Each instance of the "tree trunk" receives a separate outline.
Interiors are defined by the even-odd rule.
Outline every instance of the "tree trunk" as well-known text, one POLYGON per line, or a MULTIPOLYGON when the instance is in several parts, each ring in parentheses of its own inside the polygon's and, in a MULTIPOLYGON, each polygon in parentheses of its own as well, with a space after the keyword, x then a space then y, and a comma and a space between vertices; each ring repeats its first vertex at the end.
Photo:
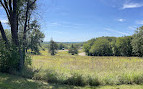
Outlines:
POLYGON ((0 29, 2 37, 5 42, 6 45, 8 45, 8 40, 4 31, 1 21, 0 22, 0 29))
POLYGON ((17 7, 18 9, 17 5, 18 1, 17 0, 13 0, 13 11, 10 21, 11 25, 12 39, 13 43, 17 46, 19 46, 18 37, 18 18, 17 7))
POLYGON ((13 0, 13 12, 11 18, 12 16, 11 21, 11 25, 12 39, 13 43, 19 48, 16 50, 19 50, 20 59, 19 60, 19 68, 18 68, 20 72, 24 66, 24 62, 22 61, 24 61, 23 56, 24 56, 19 43, 18 36, 18 11, 17 13, 18 7, 17 6, 18 0, 13 0))

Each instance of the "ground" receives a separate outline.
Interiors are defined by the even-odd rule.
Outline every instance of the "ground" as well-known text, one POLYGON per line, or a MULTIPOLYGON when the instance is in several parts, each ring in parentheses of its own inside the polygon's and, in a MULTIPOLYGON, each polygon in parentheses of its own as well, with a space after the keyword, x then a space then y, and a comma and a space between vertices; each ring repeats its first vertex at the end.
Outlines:
POLYGON ((112 86, 105 86, 91 87, 87 86, 83 87, 71 86, 66 85, 54 84, 49 84, 44 82, 32 80, 31 79, 27 79, 16 76, 5 74, 0 73, 0 89, 143 89, 143 85, 128 85, 112 86))
POLYGON ((38 72, 40 73, 35 74, 33 78, 34 79, 29 79, 16 76, 12 75, 4 74, 0 73, 0 89, 18 89, 16 88, 23 89, 143 89, 142 80, 143 70, 142 72, 143 66, 143 62, 142 58, 134 57, 93 57, 74 55, 74 56, 67 53, 67 51, 59 51, 59 53, 58 54, 54 56, 50 56, 47 51, 41 51, 42 55, 31 55, 32 61, 32 68, 41 70, 38 72), (98 78, 100 85, 98 86, 93 86, 93 87, 86 85, 81 87, 77 86, 73 86, 69 85, 59 84, 61 80, 62 81, 69 80, 67 79, 71 78, 74 73, 78 74, 82 76, 81 78, 86 79, 88 75, 92 77, 90 78, 98 78), (49 82, 56 82, 54 81, 58 82, 55 84, 49 82), (138 86, 136 82, 140 83, 138 86), (121 84, 122 85, 117 85, 117 84, 121 84))

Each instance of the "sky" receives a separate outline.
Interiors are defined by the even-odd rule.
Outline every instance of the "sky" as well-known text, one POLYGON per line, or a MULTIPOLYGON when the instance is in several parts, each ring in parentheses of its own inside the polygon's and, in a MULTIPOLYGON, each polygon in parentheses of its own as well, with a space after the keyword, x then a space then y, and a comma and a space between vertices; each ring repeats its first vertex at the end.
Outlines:
MULTIPOLYGON (((137 28, 143 25, 143 0, 38 0, 37 3, 37 8, 33 13, 33 19, 39 20, 38 21, 41 26, 41 30, 45 35, 44 41, 48 41, 52 38, 54 41, 61 42, 81 42, 89 40, 89 39, 104 36, 113 36, 117 37, 133 35, 136 29, 137 28)), ((5 29, 6 29, 10 28, 6 25, 7 20, 5 14, 1 6, 0 8, 0 20, 1 20, 3 24, 5 29)))

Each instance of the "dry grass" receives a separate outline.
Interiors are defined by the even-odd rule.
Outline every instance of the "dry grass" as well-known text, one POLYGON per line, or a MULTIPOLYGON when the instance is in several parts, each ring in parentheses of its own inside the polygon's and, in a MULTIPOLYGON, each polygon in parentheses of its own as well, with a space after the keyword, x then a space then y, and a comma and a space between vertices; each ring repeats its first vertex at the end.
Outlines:
MULTIPOLYGON (((143 60, 142 58, 134 57, 94 57, 82 56, 74 55, 76 56, 70 55, 66 52, 60 52, 55 56, 49 56, 51 55, 47 54, 47 51, 41 51, 42 55, 32 55, 33 67, 36 69, 41 69, 39 73, 35 74, 34 78, 36 79, 40 79, 45 80, 50 82, 67 83, 68 80, 70 80, 71 82, 72 78, 75 82, 78 81, 78 82, 85 81, 84 84, 85 85, 93 85, 91 84, 89 82, 89 80, 94 82, 93 83, 94 86, 95 84, 94 83, 99 83, 99 85, 110 85, 129 84, 142 84, 143 82, 143 60), (81 75, 81 79, 80 77, 81 75)), ((72 85, 76 85, 77 84, 73 84, 70 82, 72 85)))

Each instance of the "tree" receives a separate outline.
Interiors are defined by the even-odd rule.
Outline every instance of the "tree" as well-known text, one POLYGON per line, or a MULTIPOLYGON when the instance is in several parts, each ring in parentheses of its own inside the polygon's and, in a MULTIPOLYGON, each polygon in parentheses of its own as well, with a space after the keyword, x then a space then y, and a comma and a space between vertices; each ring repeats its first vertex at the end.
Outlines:
POLYGON ((59 51, 60 50, 63 50, 65 47, 66 46, 62 43, 61 42, 58 46, 59 51))
POLYGON ((89 56, 91 55, 89 52, 89 51, 91 48, 91 47, 94 43, 96 39, 94 39, 94 38, 90 40, 85 43, 84 43, 83 47, 86 54, 89 56))
POLYGON ((117 38, 115 45, 116 48, 114 50, 118 51, 118 53, 117 51, 115 55, 122 56, 132 56, 132 44, 131 46, 132 37, 130 36, 124 36, 126 37, 121 37, 117 38))
POLYGON ((70 47, 68 52, 72 54, 72 55, 77 54, 78 54, 78 50, 72 43, 71 47, 70 47))
POLYGON ((85 43, 84 42, 83 48, 84 46, 84 50, 88 56, 98 56, 96 55, 101 56, 109 56, 113 55, 112 47, 116 39, 116 37, 99 37, 95 39, 92 39, 88 41, 85 43))
POLYGON ((141 56, 139 57, 143 56, 143 26, 139 28, 138 27, 134 35, 133 36, 132 42, 131 42, 133 49, 133 53, 137 56, 141 56))
POLYGON ((43 33, 41 32, 40 31, 40 27, 35 19, 30 26, 31 28, 32 29, 28 31, 27 36, 28 38, 26 40, 27 44, 26 42, 26 50, 29 49, 31 49, 31 51, 34 51, 34 54, 40 54, 39 49, 40 46, 41 48, 41 43, 43 42, 43 38, 45 37, 43 33))
POLYGON ((11 28, 12 43, 10 45, 10 43, 7 38, 5 34, 5 32, 1 23, 0 21, 0 29, 2 37, 5 42, 3 43, 5 43, 7 48, 9 48, 6 50, 10 51, 9 49, 11 45, 13 49, 14 50, 19 53, 16 55, 21 57, 18 58, 17 56, 18 63, 18 67, 15 69, 21 71, 24 66, 25 58, 25 49, 26 39, 26 35, 28 28, 28 21, 29 23, 28 18, 30 17, 31 13, 34 9, 35 4, 36 0, 0 0, 0 3, 4 9, 7 15, 7 19, 8 17, 9 24, 11 28), (22 24, 23 26, 22 25, 23 29, 23 38, 21 42, 18 35, 19 29, 22 24), (23 17, 23 19, 20 18, 23 17), (22 22, 24 23, 21 23, 22 22))
POLYGON ((90 54, 92 54, 92 56, 112 56, 113 54, 111 46, 109 40, 105 38, 100 38, 96 39, 96 40, 93 45, 92 45, 90 50, 89 51, 90 54))
POLYGON ((58 47, 57 43, 52 40, 51 39, 49 47, 49 51, 51 55, 55 55, 56 53, 56 49, 57 51, 58 47))

